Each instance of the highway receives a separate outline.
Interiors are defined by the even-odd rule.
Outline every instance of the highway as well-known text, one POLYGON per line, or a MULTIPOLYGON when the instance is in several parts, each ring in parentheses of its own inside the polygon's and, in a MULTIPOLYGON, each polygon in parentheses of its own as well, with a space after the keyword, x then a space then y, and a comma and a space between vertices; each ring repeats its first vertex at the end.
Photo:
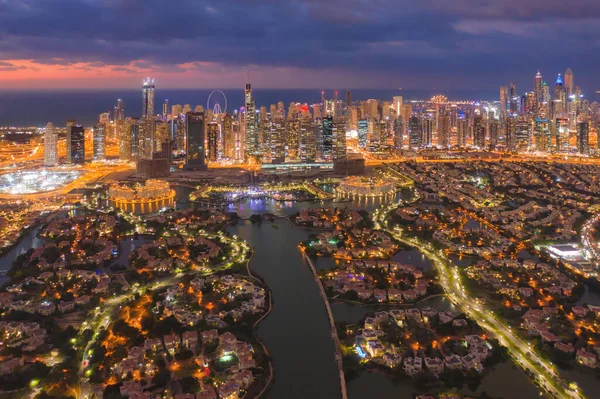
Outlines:
POLYGON ((466 292, 460 278, 457 267, 452 265, 450 261, 445 257, 442 251, 435 252, 430 243, 426 243, 414 238, 408 238, 402 235, 402 230, 397 227, 393 229, 389 227, 387 221, 389 212, 395 210, 396 206, 389 207, 377 210, 374 214, 376 228, 383 229, 390 233, 394 238, 403 243, 417 248, 433 263, 439 273, 439 282, 447 294, 448 298, 470 318, 475 321, 492 336, 496 337, 502 345, 506 347, 515 363, 535 377, 536 383, 552 398, 573 398, 582 399, 586 397, 575 387, 571 388, 568 382, 563 379, 556 370, 554 366, 538 356, 532 348, 511 331, 511 327, 498 320, 491 311, 486 310, 472 297, 466 292))

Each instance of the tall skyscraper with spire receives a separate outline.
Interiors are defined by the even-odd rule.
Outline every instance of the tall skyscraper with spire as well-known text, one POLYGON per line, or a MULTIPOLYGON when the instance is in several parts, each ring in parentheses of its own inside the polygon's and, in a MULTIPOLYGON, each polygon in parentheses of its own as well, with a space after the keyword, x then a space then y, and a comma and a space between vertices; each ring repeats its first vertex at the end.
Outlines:
POLYGON ((558 73, 557 79, 555 83, 554 100, 554 118, 561 117, 566 113, 566 108, 567 98, 562 76, 558 73))
POLYGON ((154 104, 155 90, 154 79, 148 77, 143 81, 142 94, 142 117, 149 118, 154 116, 154 104))
POLYGON ((542 102, 542 95, 543 79, 541 74, 539 70, 535 76, 534 81, 534 93, 535 103, 534 108, 536 111, 539 109, 540 105, 542 102))
POLYGON ((571 69, 567 67, 567 69, 564 76, 564 84, 567 97, 569 97, 574 94, 574 86, 573 73, 571 69))

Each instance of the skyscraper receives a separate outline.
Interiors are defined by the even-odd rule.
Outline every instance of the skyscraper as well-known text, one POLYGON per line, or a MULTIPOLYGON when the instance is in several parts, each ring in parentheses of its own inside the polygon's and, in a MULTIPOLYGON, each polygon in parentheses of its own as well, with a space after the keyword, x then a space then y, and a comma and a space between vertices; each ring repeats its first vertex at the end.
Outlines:
POLYGON ((218 147, 219 129, 219 125, 217 121, 213 120, 208 124, 207 129, 207 138, 208 156, 208 160, 215 163, 218 159, 218 147))
POLYGON ((122 99, 117 99, 117 104, 114 108, 114 120, 116 121, 125 119, 125 115, 124 102, 122 99))
POLYGON ((569 97, 574 94, 574 79, 572 70, 568 67, 567 69, 564 76, 564 84, 567 96, 568 97, 569 97))
POLYGON ((163 102, 163 104, 161 118, 163 121, 167 121, 168 120, 169 108, 169 100, 167 99, 166 98, 163 102))
POLYGON ((71 127, 71 156, 73 164, 84 164, 85 160, 85 136, 84 127, 76 124, 71 127))
POLYGON ((72 161, 72 157, 71 150, 72 146, 71 141, 71 130, 74 125, 76 125, 76 121, 74 120, 67 120, 66 123, 66 163, 71 165, 72 161))
POLYGON ((44 137, 44 166, 56 166, 58 162, 58 135, 53 124, 50 122, 47 123, 45 132, 44 137))
POLYGON ((411 116, 409 120, 409 131, 408 129, 410 147, 413 149, 418 149, 422 145, 422 141, 421 126, 420 119, 416 116, 411 116))
POLYGON ((517 93, 516 86, 514 82, 510 82, 510 110, 511 114, 516 114, 518 113, 519 101, 519 97, 517 93))
POLYGON ((474 146, 480 148, 485 148, 485 125, 483 120, 483 116, 480 113, 475 115, 474 120, 473 128, 474 146))
POLYGON ((205 151, 204 143, 205 139, 205 129, 204 112, 189 112, 186 114, 187 132, 187 144, 186 142, 187 154, 186 167, 190 169, 206 170, 205 151))
POLYGON ((362 149, 365 149, 367 145, 368 119, 360 119, 357 124, 358 126, 357 130, 358 140, 358 147, 362 149))
POLYGON ((333 116, 329 115, 324 117, 322 121, 322 134, 321 159, 326 162, 331 162, 333 158, 333 152, 332 154, 333 146, 333 116))
POLYGON ((106 159, 106 150, 105 152, 106 144, 106 125, 102 123, 98 123, 93 129, 93 161, 101 161, 106 159))
POLYGON ((503 114, 505 114, 507 110, 508 100, 508 87, 506 86, 501 86, 500 89, 500 107, 503 114))
POLYGON ((340 117, 336 117, 338 118, 334 118, 332 136, 333 140, 332 153, 334 161, 344 159, 346 158, 346 122, 340 117))
POLYGON ((541 74, 539 70, 535 76, 534 81, 534 95, 535 103, 533 108, 534 108, 536 112, 539 108, 539 107, 542 102, 542 91, 543 79, 541 74))
POLYGON ((247 141, 246 148, 247 154, 251 157, 255 157, 260 156, 259 140, 256 119, 255 105, 252 93, 251 83, 246 83, 245 90, 245 112, 244 116, 246 140, 247 141))
POLYGON ((154 105, 155 89, 154 80, 148 77, 143 81, 142 94, 142 117, 149 118, 154 118, 154 105))
POLYGON ((554 118, 561 117, 565 115, 566 111, 567 98, 564 85, 563 80, 559 73, 557 79, 555 83, 555 89, 554 93, 555 97, 554 102, 554 118))

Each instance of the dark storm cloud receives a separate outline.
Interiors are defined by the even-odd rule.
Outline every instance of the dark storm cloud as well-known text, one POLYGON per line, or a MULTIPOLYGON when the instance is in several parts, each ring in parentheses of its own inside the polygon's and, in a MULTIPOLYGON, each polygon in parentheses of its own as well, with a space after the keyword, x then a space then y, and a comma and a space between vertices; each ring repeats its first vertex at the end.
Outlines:
POLYGON ((32 59, 40 63, 66 65, 78 62, 94 62, 93 66, 112 65, 113 69, 134 67, 171 72, 181 71, 177 64, 197 62, 210 62, 229 67, 245 67, 249 65, 319 69, 334 68, 356 71, 367 79, 373 72, 394 78, 426 75, 447 76, 449 86, 458 75, 485 81, 491 85, 524 75, 528 78, 536 68, 546 69, 553 74, 570 66, 578 73, 591 76, 599 60, 600 2, 596 0, 559 1, 517 0, 418 0, 235 0, 223 1, 183 0, 175 1, 153 0, 0 0, 0 59, 32 59))

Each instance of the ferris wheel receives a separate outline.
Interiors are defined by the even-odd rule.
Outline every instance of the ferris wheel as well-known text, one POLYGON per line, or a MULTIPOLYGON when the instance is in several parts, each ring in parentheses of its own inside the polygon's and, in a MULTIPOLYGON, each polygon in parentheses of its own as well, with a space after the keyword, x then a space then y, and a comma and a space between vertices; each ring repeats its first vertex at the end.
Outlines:
POLYGON ((210 93, 207 102, 206 110, 212 110, 213 114, 221 114, 227 112, 227 99, 223 91, 219 90, 215 90, 210 93))

